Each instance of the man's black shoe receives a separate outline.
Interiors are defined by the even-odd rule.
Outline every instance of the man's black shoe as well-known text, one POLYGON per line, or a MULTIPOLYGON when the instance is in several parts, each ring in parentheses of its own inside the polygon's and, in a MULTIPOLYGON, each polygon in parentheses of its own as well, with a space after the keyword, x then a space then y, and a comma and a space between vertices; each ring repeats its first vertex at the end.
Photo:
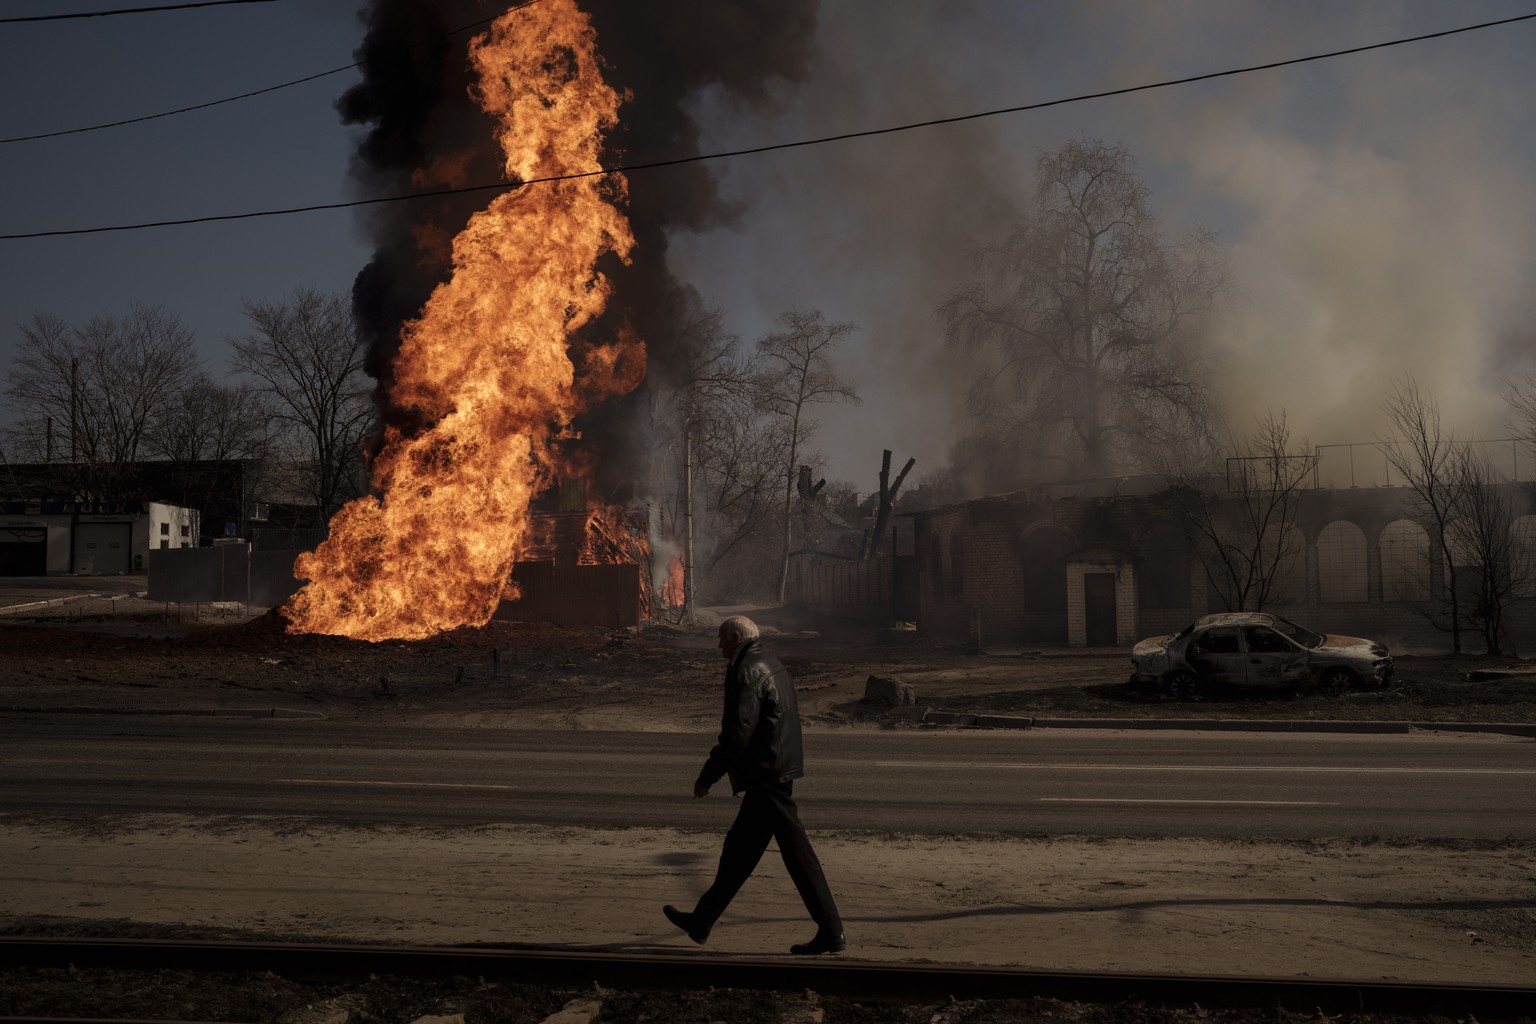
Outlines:
POLYGON ((809 942, 791 945, 790 953, 798 955, 808 955, 843 952, 846 947, 846 941, 843 933, 818 932, 809 942))
POLYGON ((710 929, 699 925, 694 914, 681 911, 671 905, 666 905, 662 908, 664 914, 670 922, 683 931, 697 944, 704 944, 707 940, 710 929))

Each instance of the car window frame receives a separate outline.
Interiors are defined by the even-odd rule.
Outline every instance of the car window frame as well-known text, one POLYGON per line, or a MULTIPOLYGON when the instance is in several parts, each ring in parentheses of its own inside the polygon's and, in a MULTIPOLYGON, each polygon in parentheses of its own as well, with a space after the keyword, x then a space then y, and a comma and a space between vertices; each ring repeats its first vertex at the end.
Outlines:
POLYGON ((1240 627, 1227 625, 1214 625, 1207 628, 1197 636, 1192 638, 1188 648, 1191 653, 1197 655, 1212 655, 1219 656, 1243 654, 1243 642, 1242 631, 1240 627), (1201 646, 1206 639, 1216 635, 1225 635, 1230 634, 1234 642, 1232 650, 1212 650, 1206 649, 1201 646))
POLYGON ((1319 633, 1281 616, 1273 615, 1276 626, 1276 631, 1296 642, 1299 646, 1308 650, 1315 650, 1323 645, 1327 639, 1326 634, 1319 633))
POLYGON ((1255 624, 1242 627, 1244 651, 1259 654, 1286 654, 1293 655, 1306 652, 1307 648, 1279 629, 1268 625, 1255 624), (1284 646, 1280 648, 1263 648, 1255 649, 1250 640, 1250 634, 1267 634, 1280 639, 1284 646))

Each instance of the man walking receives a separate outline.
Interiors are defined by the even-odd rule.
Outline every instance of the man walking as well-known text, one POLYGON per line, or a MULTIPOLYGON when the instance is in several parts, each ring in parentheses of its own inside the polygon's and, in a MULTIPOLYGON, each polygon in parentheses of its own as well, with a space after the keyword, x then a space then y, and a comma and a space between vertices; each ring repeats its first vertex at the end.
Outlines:
POLYGON ((770 839, 776 839, 784 864, 818 930, 809 942, 792 945, 791 954, 840 953, 846 946, 841 919, 792 797, 792 780, 804 775, 801 733, 795 691, 786 669, 777 658, 761 649, 759 627, 745 616, 732 616, 719 626, 719 649, 728 662, 724 686, 724 707, 720 734, 692 789, 695 798, 704 798, 713 784, 729 774, 733 794, 741 794, 741 803, 735 820, 725 838, 715 880, 689 914, 669 904, 662 909, 666 917, 699 945, 707 940, 710 930, 757 865, 770 839))

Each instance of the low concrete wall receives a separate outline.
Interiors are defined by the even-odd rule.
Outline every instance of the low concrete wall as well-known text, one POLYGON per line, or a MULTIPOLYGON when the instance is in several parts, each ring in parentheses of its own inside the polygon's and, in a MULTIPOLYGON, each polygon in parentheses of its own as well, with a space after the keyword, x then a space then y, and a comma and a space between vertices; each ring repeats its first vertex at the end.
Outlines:
MULTIPOLYGON (((151 600, 184 603, 229 602, 269 608, 284 604, 304 583, 293 576, 296 550, 262 550, 244 542, 200 548, 150 550, 148 596, 151 600)), ((506 620, 547 622, 563 625, 638 626, 641 619, 640 566, 631 564, 557 566, 549 562, 519 562, 514 566, 513 579, 523 591, 520 600, 502 602, 493 617, 506 620)))

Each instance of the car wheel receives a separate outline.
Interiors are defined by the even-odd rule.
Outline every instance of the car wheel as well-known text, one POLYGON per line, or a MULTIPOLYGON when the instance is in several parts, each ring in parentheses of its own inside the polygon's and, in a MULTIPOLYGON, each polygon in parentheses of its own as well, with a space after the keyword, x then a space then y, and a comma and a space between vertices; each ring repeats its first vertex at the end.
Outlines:
POLYGON ((1167 693, 1171 698, 1178 700, 1199 700, 1201 696, 1201 689, 1198 678, 1192 673, 1187 671, 1176 671, 1165 677, 1164 686, 1167 693))
POLYGON ((1341 695, 1351 688, 1353 681, 1353 675, 1349 670, 1342 667, 1336 667, 1326 670, 1321 676, 1319 682, 1319 689, 1325 696, 1336 697, 1341 695))

